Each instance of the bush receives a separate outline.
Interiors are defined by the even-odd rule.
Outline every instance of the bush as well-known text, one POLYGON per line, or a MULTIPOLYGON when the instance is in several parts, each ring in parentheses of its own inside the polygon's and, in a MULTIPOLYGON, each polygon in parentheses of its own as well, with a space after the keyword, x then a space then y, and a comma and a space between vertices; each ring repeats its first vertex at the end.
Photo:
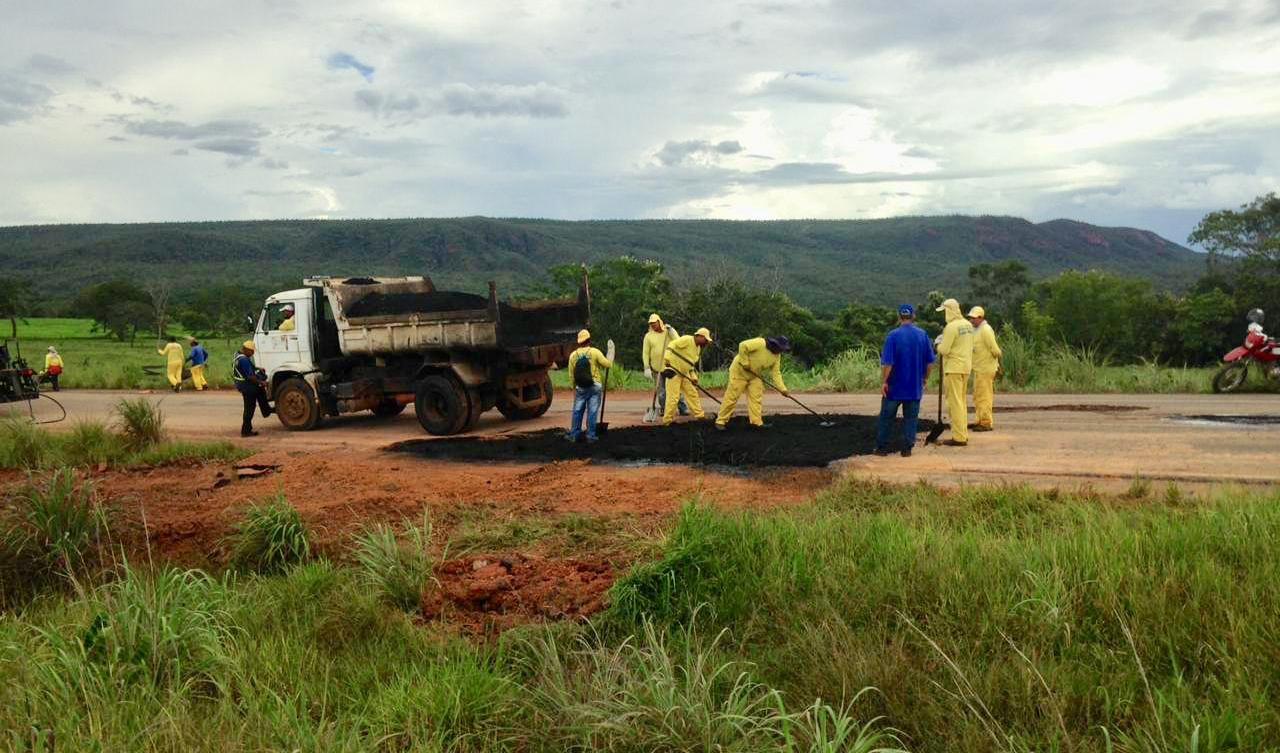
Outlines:
POLYGON ((119 400, 114 409, 119 427, 131 449, 139 450, 151 447, 163 441, 165 435, 163 414, 158 405, 143 398, 119 400))
POLYGON ((404 527, 406 541, 402 542, 390 526, 380 524, 369 527, 355 539, 355 557, 361 568, 361 579, 387 603, 407 612, 413 612, 420 608, 424 590, 432 581, 434 563, 429 551, 432 526, 428 514, 424 513, 424 518, 421 527, 406 523, 404 527))
POLYGON ((231 536, 232 563, 239 568, 260 573, 275 573, 308 559, 311 552, 310 535, 297 510, 279 493, 273 498, 249 508, 231 536))

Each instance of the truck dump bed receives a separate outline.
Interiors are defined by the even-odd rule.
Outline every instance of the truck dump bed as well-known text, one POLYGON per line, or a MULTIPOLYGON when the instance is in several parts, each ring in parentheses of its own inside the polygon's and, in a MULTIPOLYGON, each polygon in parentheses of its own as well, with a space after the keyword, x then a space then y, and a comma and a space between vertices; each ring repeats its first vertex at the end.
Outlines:
POLYGON ((490 282, 488 297, 453 291, 437 291, 428 277, 368 278, 342 279, 310 278, 305 281, 308 286, 319 288, 330 304, 341 350, 345 355, 383 356, 443 349, 504 350, 514 359, 547 362, 567 357, 566 345, 574 345, 576 332, 587 325, 590 297, 585 277, 576 298, 518 303, 499 302, 495 286, 490 282))

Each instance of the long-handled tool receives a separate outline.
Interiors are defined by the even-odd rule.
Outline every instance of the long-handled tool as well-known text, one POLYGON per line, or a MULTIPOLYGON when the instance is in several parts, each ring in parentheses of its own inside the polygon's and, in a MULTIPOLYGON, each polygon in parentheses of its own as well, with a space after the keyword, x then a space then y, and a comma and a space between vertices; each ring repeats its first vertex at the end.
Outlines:
POLYGON ((748 369, 742 369, 754 377, 759 378, 766 385, 791 400, 811 414, 823 420, 819 421, 819 426, 824 427, 831 427, 836 425, 836 423, 827 419, 827 417, 819 414, 801 401, 788 393, 783 391, 761 375, 756 374, 748 369))
POLYGON ((938 372, 939 384, 939 394, 938 401, 937 422, 926 437, 925 444, 936 443, 942 433, 946 429, 942 421, 943 391, 943 385, 945 373, 944 368, 943 357, 939 354, 939 368, 938 372))
POLYGON ((655 384, 651 398, 651 405, 646 411, 642 419, 643 423, 655 423, 658 419, 657 410, 658 388, 657 380, 655 378, 655 384))
MULTIPOLYGON (((605 413, 605 408, 607 397, 610 369, 606 367, 603 382, 603 389, 600 413, 596 425, 596 437, 607 434, 609 426, 607 422, 603 421, 605 413)), ((611 338, 607 342, 606 348, 607 350, 606 357, 611 363, 615 356, 615 345, 611 338)))
MULTIPOLYGON (((700 392, 712 400, 718 405, 722 403, 720 400, 697 382, 690 380, 700 392)), ((672 350, 667 351, 675 355, 690 366, 696 369, 698 365, 678 353, 672 350)))

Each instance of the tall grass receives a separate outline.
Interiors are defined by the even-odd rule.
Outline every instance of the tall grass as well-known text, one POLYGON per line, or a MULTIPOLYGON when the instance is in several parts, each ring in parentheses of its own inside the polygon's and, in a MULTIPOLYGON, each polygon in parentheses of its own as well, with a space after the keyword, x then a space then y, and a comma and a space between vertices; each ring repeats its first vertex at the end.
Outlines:
POLYGON ((433 582, 434 559, 430 551, 432 526, 428 513, 424 513, 422 525, 416 525, 406 522, 403 527, 404 535, 403 541, 389 525, 373 524, 355 538, 355 559, 360 565, 361 580, 387 603, 409 613, 420 609, 424 592, 433 582))
POLYGON ((280 572, 289 566, 303 562, 311 556, 310 534, 299 513, 287 500, 282 493, 248 508, 230 537, 232 563, 239 568, 264 574, 280 572))
POLYGON ((140 397, 135 399, 121 399, 115 406, 114 411, 121 436, 132 449, 145 449, 160 443, 165 438, 164 416, 158 404, 154 404, 145 398, 140 397))
POLYGON ((817 380, 815 388, 822 391, 843 392, 865 391, 878 389, 882 383, 881 376, 880 353, 874 349, 863 346, 840 354, 829 363, 817 370, 817 380))
POLYGON ((25 421, 11 420, 0 422, 0 468, 34 470, 67 467, 84 468, 150 466, 189 461, 201 462, 232 461, 245 457, 248 452, 228 442, 168 442, 155 439, 157 426, 162 427, 162 419, 148 413, 149 408, 130 412, 133 417, 129 430, 116 431, 101 422, 79 421, 67 432, 53 432, 25 421))
POLYGON ((97 560, 107 529, 105 513, 99 505, 93 484, 82 480, 72 469, 61 469, 44 478, 32 478, 9 497, 9 504, 0 509, 0 606, 8 601, 22 598, 61 579, 67 581, 83 574, 97 560))

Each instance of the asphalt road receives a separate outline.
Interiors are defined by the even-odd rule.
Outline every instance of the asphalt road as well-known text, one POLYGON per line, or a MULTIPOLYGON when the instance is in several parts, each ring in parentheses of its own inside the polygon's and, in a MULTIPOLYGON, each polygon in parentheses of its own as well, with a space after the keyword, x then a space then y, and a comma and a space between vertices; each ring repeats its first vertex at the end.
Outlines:
MULTIPOLYGON (((997 395, 997 432, 972 434, 967 448, 920 448, 913 457, 861 457, 842 462, 846 471, 903 480, 922 478, 946 484, 999 480, 1057 485, 1090 484, 1101 487, 1127 486, 1135 477, 1197 486, 1223 483, 1272 484, 1280 461, 1280 395, 997 395), (1248 416, 1268 423, 1241 424, 1214 420, 1184 420, 1183 416, 1248 416), (1120 406, 1136 410, 1107 410, 1120 406)), ((398 418, 378 419, 367 413, 330 419, 313 432, 288 432, 273 418, 256 422, 262 436, 242 441, 238 436, 240 397, 232 391, 178 394, 75 390, 53 395, 67 407, 68 419, 50 428, 68 428, 78 420, 111 421, 112 408, 121 398, 142 395, 160 404, 172 436, 193 439, 228 439, 254 447, 308 451, 370 451, 401 440, 425 437, 410 408, 398 418)), ((475 432, 486 435, 567 426, 570 403, 568 392, 560 391, 548 415, 530 422, 508 422, 496 410, 485 414, 475 432)), ((815 394, 799 396, 818 412, 875 413, 879 408, 879 396, 863 394, 815 394)), ((621 393, 609 395, 606 419, 615 426, 639 423, 650 398, 649 393, 621 393)), ((775 394, 766 398, 766 412, 798 412, 802 409, 775 394)), ((54 405, 41 400, 36 406, 36 418, 57 417, 54 405)), ((936 403, 927 398, 922 414, 936 416, 936 403)), ((25 404, 9 410, 25 416, 25 404)))

